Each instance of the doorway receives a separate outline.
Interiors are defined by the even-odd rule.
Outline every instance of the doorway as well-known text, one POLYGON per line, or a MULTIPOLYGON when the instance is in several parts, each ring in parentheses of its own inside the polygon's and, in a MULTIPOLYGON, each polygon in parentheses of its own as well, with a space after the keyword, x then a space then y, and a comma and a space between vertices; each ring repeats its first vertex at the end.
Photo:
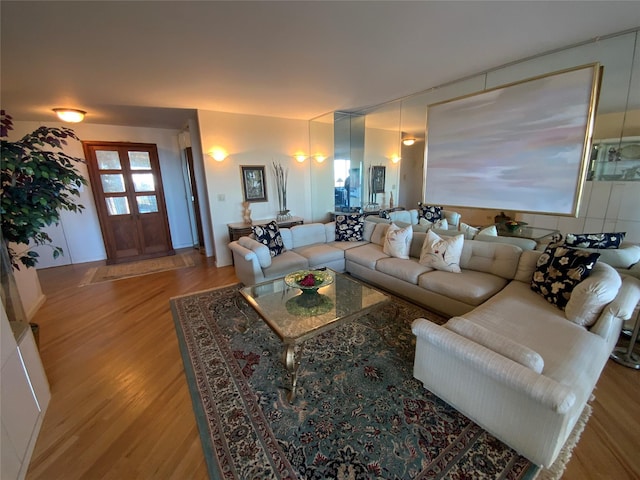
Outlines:
POLYGON ((92 142, 82 142, 107 255, 107 264, 111 264, 176 254, 172 247, 156 144, 112 142, 92 142))

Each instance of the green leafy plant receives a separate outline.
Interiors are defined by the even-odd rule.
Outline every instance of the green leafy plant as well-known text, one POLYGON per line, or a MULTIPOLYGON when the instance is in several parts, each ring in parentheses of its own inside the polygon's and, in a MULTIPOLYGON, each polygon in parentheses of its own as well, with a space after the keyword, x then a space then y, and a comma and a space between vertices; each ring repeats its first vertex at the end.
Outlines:
POLYGON ((39 254, 30 248, 21 252, 17 252, 9 246, 10 242, 18 244, 51 245, 55 259, 64 253, 62 248, 50 244, 52 240, 44 230, 47 226, 59 223, 61 209, 80 213, 84 206, 76 203, 75 198, 80 196, 79 188, 88 183, 76 170, 74 165, 84 160, 66 155, 62 149, 66 145, 68 139, 79 140, 75 133, 70 129, 64 128, 41 127, 16 142, 11 142, 5 139, 13 128, 13 118, 2 110, 0 122, 1 152, 1 175, 0 210, 2 237, 13 269, 19 269, 21 264, 27 267, 35 267, 39 254))

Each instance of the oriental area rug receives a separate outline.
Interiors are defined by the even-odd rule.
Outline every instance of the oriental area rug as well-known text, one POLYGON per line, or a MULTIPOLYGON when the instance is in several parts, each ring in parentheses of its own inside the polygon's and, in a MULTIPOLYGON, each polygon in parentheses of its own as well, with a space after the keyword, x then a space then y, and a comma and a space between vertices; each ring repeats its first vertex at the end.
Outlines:
POLYGON ((239 293, 239 284, 171 299, 171 307, 210 477, 214 479, 530 479, 559 479, 571 453, 565 453, 553 472, 539 469, 427 390, 412 375, 415 340, 410 327, 414 318, 423 317, 442 325, 446 319, 399 299, 304 343, 298 377, 297 397, 291 405, 287 400, 286 370, 281 361, 282 344, 239 293))
POLYGON ((174 255, 155 258, 133 262, 102 266, 89 269, 84 276, 79 286, 83 286, 93 284, 112 281, 151 274, 170 270, 174 270, 182 268, 193 267, 195 263, 191 255, 185 254, 181 255, 174 255))

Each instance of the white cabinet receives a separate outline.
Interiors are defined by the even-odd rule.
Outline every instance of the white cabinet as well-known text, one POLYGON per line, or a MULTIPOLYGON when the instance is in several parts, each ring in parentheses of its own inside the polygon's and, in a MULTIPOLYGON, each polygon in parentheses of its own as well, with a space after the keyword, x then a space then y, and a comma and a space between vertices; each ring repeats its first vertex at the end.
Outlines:
POLYGON ((17 329, 15 337, 3 307, 1 311, 2 361, 0 384, 0 396, 2 433, 1 442, 1 480, 21 479, 25 476, 45 411, 50 399, 49 386, 30 327, 24 325, 17 329))

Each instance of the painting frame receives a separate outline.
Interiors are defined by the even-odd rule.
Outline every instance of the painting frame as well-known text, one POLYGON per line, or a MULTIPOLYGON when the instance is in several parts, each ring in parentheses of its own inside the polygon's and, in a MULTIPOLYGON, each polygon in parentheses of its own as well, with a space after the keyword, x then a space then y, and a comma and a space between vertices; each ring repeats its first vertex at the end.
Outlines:
POLYGON ((602 70, 598 62, 546 74, 427 106, 427 138, 425 151, 424 196, 426 202, 457 208, 477 208, 576 217, 588 168, 590 148, 602 70))
POLYGON ((243 165, 245 166, 240 166, 244 201, 247 202, 267 202, 268 200, 266 186, 265 166, 261 165, 243 165))
POLYGON ((385 192, 386 172, 386 166, 371 166, 371 193, 376 194, 385 192))

